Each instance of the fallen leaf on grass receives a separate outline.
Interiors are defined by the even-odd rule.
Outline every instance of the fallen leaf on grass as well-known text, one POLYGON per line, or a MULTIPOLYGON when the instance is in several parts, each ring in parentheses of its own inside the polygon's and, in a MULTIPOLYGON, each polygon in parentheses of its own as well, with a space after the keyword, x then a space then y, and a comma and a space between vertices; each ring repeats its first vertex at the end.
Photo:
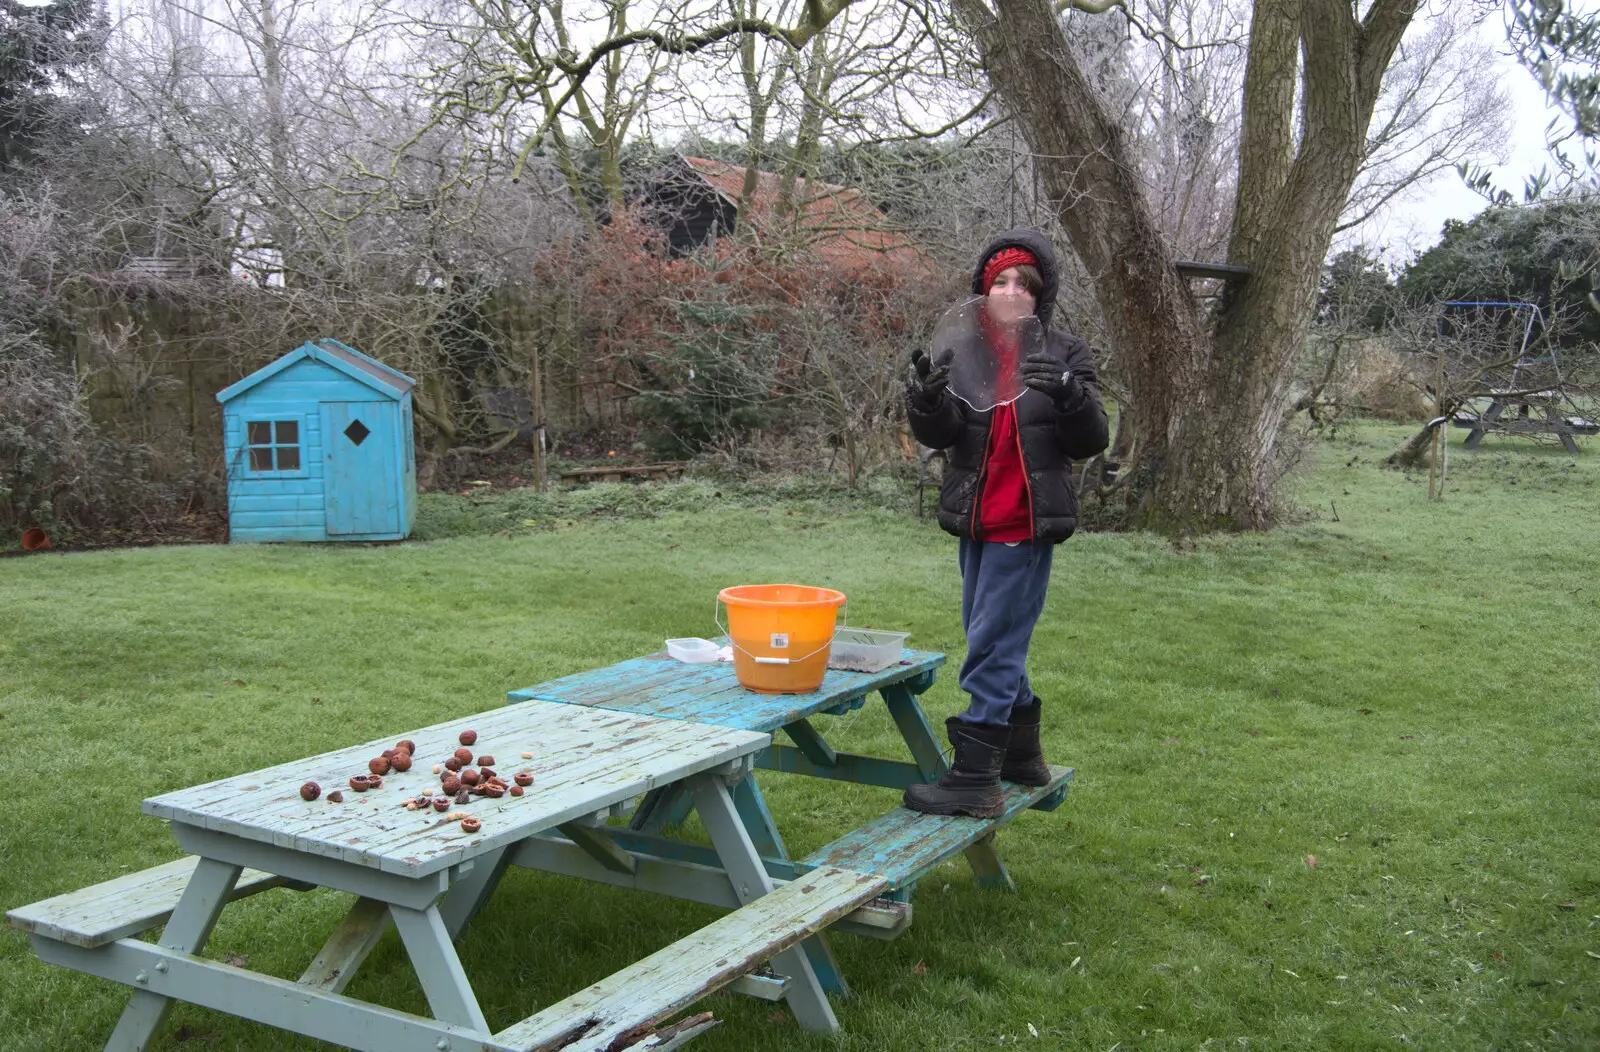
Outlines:
POLYGON ((246 954, 228 954, 225 958, 225 963, 233 967, 242 968, 246 966, 250 957, 246 954))
POLYGON ((1400 740, 1414 740, 1414 735, 1400 735, 1400 740))
POLYGON ((1577 908, 1575 903, 1568 903, 1566 904, 1558 904, 1557 908, 1566 911, 1573 911, 1577 908))
POLYGON ((1370 715, 1375 711, 1368 708, 1359 708, 1355 711, 1362 715, 1370 715))
POLYGON ((927 973, 928 969, 925 963, 920 960, 913 965, 912 972, 916 975, 924 975, 927 973))
POLYGON ((1305 858, 1306 865, 1310 868, 1316 868, 1317 864, 1317 860, 1315 854, 1308 854, 1305 858))
POLYGON ((1208 884, 1211 878, 1209 875, 1202 874, 1195 878, 1194 883, 1196 886, 1200 886, 1208 884))
POLYGON ((1169 737, 1163 740, 1163 744, 1175 744, 1179 742, 1179 737, 1169 737))
POLYGON ((1031 1036, 1037 1039, 1040 1036, 1038 1031, 1031 1022, 1027 1023, 1028 1030, 1031 1036))

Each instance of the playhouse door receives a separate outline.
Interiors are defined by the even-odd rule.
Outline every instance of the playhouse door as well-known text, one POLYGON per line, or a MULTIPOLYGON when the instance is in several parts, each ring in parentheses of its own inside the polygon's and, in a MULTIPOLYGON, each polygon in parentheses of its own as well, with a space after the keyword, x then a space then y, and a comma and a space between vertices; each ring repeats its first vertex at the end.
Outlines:
POLYGON ((400 499, 400 465, 395 441, 397 406, 394 402, 325 402, 321 404, 322 441, 325 454, 324 491, 327 533, 331 536, 399 533, 402 529, 400 499))

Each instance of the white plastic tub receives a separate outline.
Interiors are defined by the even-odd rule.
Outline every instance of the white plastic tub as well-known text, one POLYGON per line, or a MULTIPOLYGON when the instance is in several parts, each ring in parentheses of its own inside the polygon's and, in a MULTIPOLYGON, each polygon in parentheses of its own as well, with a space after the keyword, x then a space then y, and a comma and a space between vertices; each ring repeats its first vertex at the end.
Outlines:
POLYGON ((696 637, 669 639, 665 641, 668 655, 681 662, 692 664, 711 663, 720 660, 720 647, 712 641, 696 637))
POLYGON ((898 662, 909 633, 856 628, 839 628, 834 635, 828 667, 837 670, 868 672, 882 671, 898 662))

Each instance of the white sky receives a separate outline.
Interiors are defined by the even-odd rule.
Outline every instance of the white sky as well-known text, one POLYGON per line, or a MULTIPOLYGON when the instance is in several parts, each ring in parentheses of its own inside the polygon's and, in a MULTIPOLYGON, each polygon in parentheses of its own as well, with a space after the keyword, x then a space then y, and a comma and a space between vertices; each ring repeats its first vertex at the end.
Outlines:
MULTIPOLYGON (((1468 189, 1453 168, 1414 188, 1383 215, 1360 228, 1341 236, 1342 243, 1362 242, 1371 247, 1382 247, 1394 263, 1401 263, 1439 240, 1442 226, 1447 219, 1466 220, 1488 206, 1484 198, 1468 189)), ((1532 75, 1508 55, 1498 62, 1501 81, 1511 98, 1513 116, 1503 164, 1495 166, 1495 184, 1509 191, 1520 202, 1524 179, 1550 164, 1545 142, 1545 127, 1560 113, 1547 103, 1543 89, 1532 75)), ((1485 34, 1497 38, 1504 51, 1503 28, 1497 19, 1490 19, 1482 29, 1485 34)))
MULTIPOLYGON (((1337 247, 1359 243, 1383 250, 1392 262, 1400 265, 1438 240, 1443 223, 1448 219, 1467 219, 1486 208, 1485 200, 1465 187, 1454 170, 1446 170, 1408 192, 1376 219, 1340 236, 1337 247)), ((1549 105, 1538 82, 1508 54, 1503 16, 1490 16, 1478 27, 1479 36, 1499 54, 1497 73, 1513 105, 1510 136, 1505 146, 1503 163, 1494 167, 1496 184, 1520 199, 1524 179, 1550 162, 1545 144, 1545 128, 1559 113, 1549 105)), ((1580 10, 1595 7, 1594 0, 1579 0, 1573 6, 1580 10)), ((25 6, 41 6, 54 0, 19 0, 25 6)))

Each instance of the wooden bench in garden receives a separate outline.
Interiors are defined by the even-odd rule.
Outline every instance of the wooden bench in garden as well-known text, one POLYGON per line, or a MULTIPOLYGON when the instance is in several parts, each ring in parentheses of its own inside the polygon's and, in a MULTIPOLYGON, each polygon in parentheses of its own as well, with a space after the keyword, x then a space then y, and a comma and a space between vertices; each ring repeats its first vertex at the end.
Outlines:
POLYGON ((1464 443, 1464 449, 1476 450, 1483 437, 1490 432, 1529 437, 1553 435, 1559 439, 1567 452, 1574 454, 1579 452, 1574 435, 1592 436, 1600 433, 1600 423, 1563 417, 1559 413, 1559 397, 1557 391, 1514 397, 1495 396, 1482 416, 1464 413, 1457 414, 1452 421, 1455 427, 1468 429, 1469 433, 1464 443), (1511 416, 1504 415, 1509 408, 1517 411, 1511 416), (1533 409, 1539 409, 1540 416, 1533 416, 1533 409))
MULTIPOLYGON (((897 789, 937 779, 948 767, 942 749, 916 697, 930 687, 945 655, 906 649, 897 665, 876 673, 829 670, 819 690, 808 694, 765 695, 741 688, 729 663, 686 665, 661 652, 511 692, 512 702, 538 699, 770 733, 782 731, 792 744, 775 741, 755 758, 757 768, 897 789), (908 747, 910 761, 837 752, 810 721, 822 715, 843 715, 861 707, 874 691, 881 697, 908 747)), ((792 880, 819 868, 850 870, 883 880, 883 897, 836 923, 837 929, 880 938, 895 938, 911 923, 910 897, 919 878, 963 851, 982 885, 1009 889, 1014 886, 994 846, 995 833, 1026 809, 1052 811, 1064 801, 1073 770, 1054 766, 1050 784, 1036 788, 1007 784, 1005 814, 993 820, 924 815, 898 807, 801 859, 792 859, 755 778, 747 778, 733 788, 734 803, 771 879, 792 880)), ((688 801, 671 787, 648 794, 634 815, 630 831, 613 833, 613 840, 643 862, 635 873, 619 873, 545 839, 529 843, 527 851, 543 853, 540 867, 713 904, 727 903, 728 893, 706 850, 660 835, 686 817, 688 801)), ((819 935, 803 944, 826 990, 843 993, 848 989, 824 937, 819 935)))
MULTIPOLYGON (((386 745, 380 741, 146 799, 144 813, 168 820, 180 846, 195 856, 10 911, 8 921, 27 932, 41 960, 132 986, 134 993, 106 1048, 143 1049, 151 1043, 172 1001, 181 1000, 352 1048, 511 1052, 662 1050, 677 1047, 713 1025, 709 1012, 672 1023, 667 1018, 719 988, 786 1003, 806 1029, 829 1032, 839 1027, 805 944, 841 920, 881 931, 897 924, 904 907, 874 902, 891 886, 886 877, 843 867, 806 864, 775 881, 750 838, 733 796, 772 736, 711 725, 532 701, 403 735, 418 743, 417 757, 447 756, 466 727, 476 729, 478 747, 533 752, 534 781, 525 793, 471 803, 482 824, 470 830, 453 816, 398 807, 437 780, 421 759, 405 773, 389 772, 384 788, 336 801, 303 799, 299 789, 308 779, 333 788, 386 745), (730 913, 607 979, 498 1031, 490 1029, 454 943, 513 864, 566 872, 578 856, 607 873, 649 878, 651 857, 634 851, 630 832, 606 824, 652 788, 670 788, 693 803, 712 844, 694 846, 705 885, 719 884, 730 913), (212 928, 230 900, 280 885, 327 888, 354 896, 348 913, 296 982, 200 955, 212 928), (340 993, 390 926, 395 927, 433 1018, 365 1003, 340 993), (132 937, 164 924, 159 943, 132 937)), ((289 910, 277 922, 292 923, 304 914, 289 910)))
MULTIPOLYGON (((84 948, 94 948, 166 924, 200 859, 190 856, 11 910, 5 915, 8 922, 21 930, 84 948)), ((305 889, 309 886, 256 870, 243 870, 229 896, 234 900, 278 887, 305 889)))

